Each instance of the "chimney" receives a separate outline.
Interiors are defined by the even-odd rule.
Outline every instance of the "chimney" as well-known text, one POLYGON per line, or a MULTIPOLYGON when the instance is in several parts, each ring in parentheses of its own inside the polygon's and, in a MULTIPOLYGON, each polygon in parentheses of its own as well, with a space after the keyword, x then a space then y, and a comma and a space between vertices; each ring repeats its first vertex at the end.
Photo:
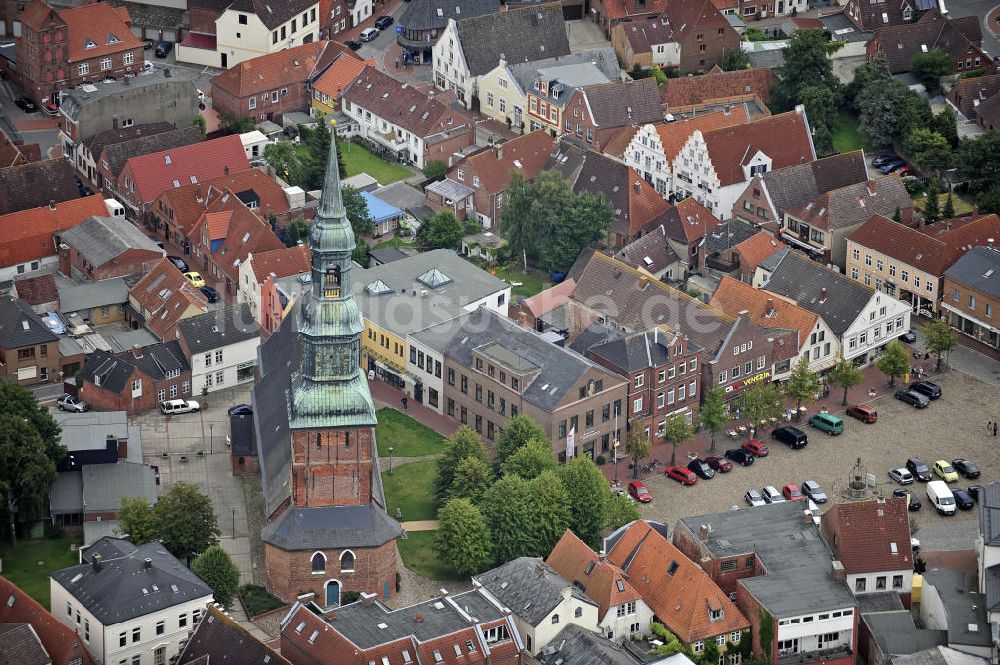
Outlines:
POLYGON ((640 181, 635 181, 634 186, 634 190, 636 194, 640 194, 641 192, 641 185, 640 181))
POLYGON ((573 593, 572 587, 566 586, 562 591, 562 596, 564 600, 568 600, 572 597, 573 593))
POLYGON ((366 606, 370 606, 373 604, 377 594, 371 593, 361 592, 360 598, 363 605, 366 606))
POLYGON ((95 553, 92 558, 92 567, 95 572, 100 572, 102 566, 101 562, 102 558, 100 554, 95 553))
POLYGON ((224 166, 224 173, 225 175, 229 175, 230 171, 228 164, 224 166))
POLYGON ((152 568, 152 562, 151 558, 145 558, 144 561, 144 569, 149 570, 152 568))
POLYGON ((144 355, 143 351, 142 346, 138 344, 134 344, 132 349, 133 355, 136 359, 141 359, 144 355))
POLYGON ((842 562, 837 560, 832 561, 831 573, 831 577, 835 580, 846 581, 846 571, 842 562))
POLYGON ((329 622, 334 620, 335 618, 335 612, 333 611, 327 611, 325 614, 325 619, 329 622))
POLYGON ((774 301, 772 297, 767 297, 767 303, 766 316, 772 316, 774 312, 774 301))
POLYGON ((702 542, 707 542, 709 533, 709 529, 708 526, 704 524, 700 526, 699 537, 702 542))
POLYGON ((993 248, 994 243, 995 239, 991 237, 987 239, 987 245, 989 248, 993 248))
POLYGON ((603 548, 599 551, 598 556, 599 560, 602 564, 606 559, 606 552, 603 548))
POLYGON ((822 287, 820 296, 819 301, 820 303, 824 303, 826 301, 827 297, 827 289, 824 287, 822 287))

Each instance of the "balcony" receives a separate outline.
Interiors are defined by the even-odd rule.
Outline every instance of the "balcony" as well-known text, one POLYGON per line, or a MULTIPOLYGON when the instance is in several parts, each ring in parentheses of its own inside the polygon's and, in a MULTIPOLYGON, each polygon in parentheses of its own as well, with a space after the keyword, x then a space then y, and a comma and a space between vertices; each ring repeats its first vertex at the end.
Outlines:
POLYGON ((804 665, 810 663, 824 662, 827 663, 836 659, 852 657, 853 652, 849 644, 844 644, 828 648, 810 651, 802 651, 794 653, 779 653, 777 660, 777 665, 804 665))

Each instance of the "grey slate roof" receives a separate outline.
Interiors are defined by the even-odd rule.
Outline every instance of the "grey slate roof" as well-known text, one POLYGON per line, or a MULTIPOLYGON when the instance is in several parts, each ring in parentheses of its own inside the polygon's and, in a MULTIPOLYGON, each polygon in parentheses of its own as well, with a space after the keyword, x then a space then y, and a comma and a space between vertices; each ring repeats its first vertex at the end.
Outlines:
POLYGON ((269 30, 273 29, 288 21, 296 15, 305 11, 314 4, 315 0, 237 0, 227 8, 234 11, 254 13, 269 30))
POLYGON ((509 63, 531 61, 550 57, 567 55, 571 52, 565 23, 560 2, 521 8, 456 21, 460 44, 471 75, 480 76, 496 68, 502 56, 509 63))
POLYGON ((923 574, 925 595, 929 586, 934 587, 938 594, 944 607, 948 629, 947 634, 947 645, 987 647, 992 645, 991 630, 985 607, 983 595, 977 592, 975 574, 952 570, 936 569, 923 574))
POLYGON ((822 193, 859 183, 866 182, 868 178, 863 151, 857 151, 835 155, 803 164, 799 164, 767 172, 761 178, 779 217, 788 209, 805 203, 822 193))
POLYGON ((665 270, 680 259, 667 239, 664 226, 660 224, 656 228, 635 240, 621 249, 614 257, 634 267, 648 271, 655 274, 665 270))
POLYGON ((626 335, 617 327, 599 323, 595 321, 580 333, 570 344, 570 349, 581 355, 585 356, 590 348, 624 337, 626 335))
POLYGON ((984 665, 985 661, 981 657, 966 653, 944 646, 936 646, 913 654, 892 659, 893 665, 984 665))
POLYGON ((862 594, 857 596, 858 606, 859 613, 863 615, 868 613, 901 611, 905 609, 897 592, 891 591, 883 591, 885 592, 868 593, 862 594))
POLYGON ((128 293, 129 287, 124 278, 119 277, 91 283, 87 283, 59 288, 59 308, 61 312, 66 314, 94 308, 127 303, 128 299, 128 293))
POLYGON ((59 203, 79 197, 75 182, 76 170, 68 160, 61 158, 39 161, 0 170, 0 215, 48 205, 52 201, 59 203))
POLYGON ((27 623, 2 623, 0 627, 0 665, 50 665, 52 661, 31 624, 27 623))
POLYGON ((156 541, 137 548, 128 541, 105 537, 93 545, 87 552, 88 557, 101 552, 102 558, 99 571, 88 562, 52 572, 50 577, 61 585, 106 627, 167 609, 176 605, 204 598, 206 603, 211 602, 212 590, 156 541), (150 567, 146 568, 144 562, 150 559, 150 567))
POLYGON ((789 252, 775 268, 769 281, 761 288, 792 299, 801 307, 820 316, 838 337, 842 336, 861 313, 873 294, 871 289, 817 263, 806 258, 797 252, 789 252), (822 288, 826 288, 826 299, 821 302, 822 288))
POLYGON ((256 638, 217 607, 212 607, 198 623, 193 633, 189 636, 176 660, 176 665, 186 665, 203 662, 210 665, 220 662, 244 665, 288 665, 288 661, 256 638))
POLYGON ((618 127, 634 124, 640 125, 661 120, 663 116, 662 104, 655 79, 650 78, 633 81, 608 83, 590 86, 584 89, 593 120, 598 129, 618 127))
MULTIPOLYGON (((131 158, 177 148, 198 143, 203 140, 200 129, 193 125, 188 127, 146 136, 107 146, 105 154, 109 172, 117 177, 127 161, 131 158)), ((95 155, 95 159, 99 159, 100 155, 95 155)))
POLYGON ((120 509, 122 497, 145 497, 151 505, 156 502, 155 475, 152 468, 145 464, 129 462, 120 462, 116 464, 94 464, 84 466, 82 470, 83 490, 83 499, 86 512, 115 512, 120 509))
POLYGON ((408 255, 398 248, 394 247, 385 247, 371 250, 370 249, 369 256, 380 264, 388 264, 408 257, 408 255))
POLYGON ((163 256, 167 253, 160 248, 137 227, 122 217, 91 216, 76 226, 62 233, 61 240, 75 249, 79 254, 93 265, 99 267, 115 259, 130 249, 142 250, 156 252, 163 256))
POLYGON ((994 299, 1000 299, 1000 249, 979 246, 970 250, 957 261, 945 272, 945 276, 994 299))
POLYGON ((137 125, 127 128, 112 129, 100 132, 85 140, 84 144, 93 155, 100 155, 104 147, 143 136, 156 134, 177 129, 174 125, 166 121, 153 123, 137 125))
POLYGON ((13 349, 40 344, 47 344, 59 341, 58 337, 52 333, 42 320, 27 304, 20 300, 6 295, 0 301, 0 348, 13 349))
POLYGON ((142 73, 129 79, 127 86, 119 80, 105 83, 103 82, 92 84, 93 90, 89 90, 82 86, 63 91, 60 109, 75 122, 79 119, 82 108, 110 96, 147 87, 158 86, 177 86, 190 88, 189 99, 195 99, 195 88, 193 80, 198 74, 195 70, 182 67, 170 67, 170 76, 164 76, 164 68, 157 68, 152 71, 142 73))
MULTIPOLYGON (((411 210, 425 204, 425 196, 421 191, 403 181, 399 181, 374 190, 371 194, 380 200, 401 210, 408 212, 412 214, 411 210)), ((411 2, 409 6, 415 4, 411 2)))
POLYGON ((81 379, 115 393, 122 391, 135 368, 156 379, 163 379, 167 371, 178 370, 182 373, 191 370, 178 341, 175 340, 142 348, 142 358, 137 358, 131 350, 121 352, 114 354, 101 350, 95 351, 88 359, 81 371, 81 379))
POLYGON ((569 624, 562 629, 536 657, 542 665, 635 665, 636 661, 624 648, 600 635, 574 624, 569 624))
MULTIPOLYGON (((561 68, 573 65, 589 65, 593 62, 597 71, 605 75, 601 82, 620 79, 621 71, 614 50, 609 47, 597 49, 544 58, 526 62, 520 62, 508 60, 511 76, 523 94, 532 89, 536 78, 547 80, 556 79, 568 85, 587 85, 591 83, 575 84, 569 80, 574 70, 565 70, 566 81, 559 75, 561 68)), ((588 66, 584 71, 594 71, 593 67, 588 66)), ((565 102, 568 94, 563 99, 555 101, 565 102)))
POLYGON ((180 333, 192 354, 203 353, 259 337, 259 328, 247 304, 223 307, 223 309, 209 312, 182 320, 178 324, 180 333))
POLYGON ((260 535, 263 541, 286 551, 329 549, 342 549, 358 547, 376 547, 402 536, 402 530, 398 522, 387 515, 385 511, 376 505, 352 505, 309 508, 305 507, 289 507, 275 520, 264 526, 260 535))
POLYGON ((985 575, 986 601, 987 610, 991 612, 1000 611, 1000 564, 996 564, 986 569, 985 575))
POLYGON ((723 557, 755 552, 768 571, 768 575, 743 579, 739 582, 776 618, 812 613, 820 610, 852 607, 857 603, 845 582, 834 580, 830 573, 833 556, 813 522, 804 520, 801 507, 794 502, 785 502, 748 510, 730 511, 682 518, 680 522, 697 537, 702 525, 709 526, 710 532, 704 544, 714 556, 723 557))
POLYGON ((589 348, 589 353, 602 358, 630 373, 639 369, 660 366, 670 362, 667 347, 674 339, 674 335, 657 330, 650 332, 641 332, 589 348))
POLYGON ((80 413, 56 411, 52 416, 61 428, 60 443, 66 447, 70 453, 79 450, 87 450, 103 446, 107 437, 112 436, 117 439, 124 439, 128 441, 128 450, 127 461, 142 462, 142 447, 141 428, 137 425, 129 425, 127 413, 123 411, 91 411, 80 413))
POLYGON ((985 486, 984 491, 979 500, 979 532, 986 545, 1000 548, 1000 482, 991 482, 985 486))
POLYGON ((516 615, 532 626, 537 626, 557 606, 562 602, 565 593, 569 593, 582 603, 597 605, 587 597, 540 558, 534 557, 521 557, 473 577, 516 615))
POLYGON ((912 614, 907 610, 873 613, 864 615, 863 620, 868 626, 876 643, 886 656, 908 655, 924 649, 947 644, 947 631, 918 629, 914 622, 912 614))
POLYGON ((499 0, 422 0, 407 3, 404 10, 397 23, 405 29, 419 31, 434 29, 443 30, 447 25, 449 19, 460 20, 488 14, 498 13, 500 9, 499 0))
POLYGON ((758 267, 767 271, 772 272, 786 255, 791 251, 789 247, 786 247, 779 250, 770 256, 761 261, 758 265, 758 267))
POLYGON ((51 515, 79 514, 83 512, 83 484, 81 471, 66 471, 59 474, 50 486, 49 495, 49 509, 51 515))
POLYGON ((703 239, 700 250, 704 257, 715 253, 723 253, 729 249, 761 232, 760 227, 732 218, 708 230, 703 239))

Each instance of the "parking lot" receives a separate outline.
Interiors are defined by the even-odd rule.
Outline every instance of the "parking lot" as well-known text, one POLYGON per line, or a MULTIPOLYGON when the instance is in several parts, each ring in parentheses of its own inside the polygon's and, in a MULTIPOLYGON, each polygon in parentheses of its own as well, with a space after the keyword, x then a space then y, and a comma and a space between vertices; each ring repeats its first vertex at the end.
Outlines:
MULTIPOLYGON (((929 466, 936 460, 963 457, 974 461, 982 470, 982 477, 975 481, 961 480, 953 486, 963 487, 1000 480, 1000 439, 986 435, 986 421, 1000 419, 1000 393, 997 386, 984 383, 959 372, 952 372, 937 378, 944 396, 918 411, 890 397, 874 402, 880 421, 869 426, 851 418, 845 420, 845 433, 833 438, 801 424, 809 436, 809 445, 802 450, 794 451, 769 438, 769 432, 761 434, 771 453, 748 467, 734 466, 734 470, 688 487, 659 475, 644 481, 654 497, 652 503, 640 507, 643 517, 674 525, 679 517, 727 510, 734 506, 747 510, 751 509, 742 497, 746 491, 769 485, 799 484, 808 479, 818 481, 831 499, 824 509, 842 498, 851 471, 858 457, 876 478, 883 493, 890 494, 897 485, 888 480, 887 470, 904 464, 907 457, 918 456, 929 466)), ((969 549, 973 548, 978 526, 976 510, 962 511, 951 517, 939 516, 927 503, 924 483, 909 485, 924 505, 915 513, 918 537, 925 551, 969 549)), ((719 455, 735 442, 719 440, 719 455)))

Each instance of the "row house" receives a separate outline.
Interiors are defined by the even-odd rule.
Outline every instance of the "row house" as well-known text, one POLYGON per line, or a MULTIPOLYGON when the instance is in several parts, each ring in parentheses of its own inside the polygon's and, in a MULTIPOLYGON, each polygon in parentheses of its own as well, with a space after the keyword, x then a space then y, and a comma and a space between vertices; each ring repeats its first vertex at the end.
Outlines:
MULTIPOLYGON (((171 150, 201 143, 204 137, 198 127, 192 125, 178 129, 171 127, 165 131, 146 134, 119 142, 113 142, 103 146, 100 153, 89 153, 94 159, 94 176, 91 181, 99 188, 109 195, 114 195, 116 184, 121 173, 129 159, 167 150, 171 150)), ((83 164, 89 169, 88 157, 83 157, 83 164)))
POLYGON ((651 443, 663 443, 668 418, 681 417, 690 424, 695 421, 700 401, 700 375, 701 349, 684 336, 675 334, 668 329, 657 326, 650 331, 637 333, 591 346, 586 351, 586 356, 598 364, 625 378, 628 384, 626 404, 628 408, 625 416, 631 424, 631 431, 642 433, 651 443))
POLYGON ((956 72, 972 71, 983 68, 987 74, 996 73, 996 68, 991 57, 981 49, 982 35, 977 17, 947 18, 935 8, 922 14, 916 22, 884 27, 877 30, 866 46, 868 60, 880 56, 884 57, 891 73, 896 74, 910 72, 913 57, 936 49, 943 51, 952 58, 956 72))
POLYGON ((834 665, 853 665, 857 649, 858 621, 857 601, 848 588, 843 564, 835 558, 821 535, 817 518, 803 508, 803 503, 794 501, 770 505, 749 511, 730 511, 682 518, 674 528, 672 542, 690 560, 697 563, 719 587, 733 599, 736 606, 751 623, 753 655, 781 665, 824 663, 834 665), (760 638, 763 632, 774 636, 765 645, 760 638), (769 533, 769 538, 759 538, 761 532, 769 533))
POLYGON ((442 90, 454 90, 457 98, 467 108, 472 108, 473 100, 479 96, 479 80, 503 61, 511 63, 528 62, 569 55, 571 51, 561 3, 554 2, 513 8, 508 11, 450 20, 432 49, 434 86, 442 90))
POLYGON ((620 440, 627 415, 621 410, 626 394, 625 380, 618 375, 575 353, 552 344, 535 331, 524 328, 492 310, 481 308, 456 319, 433 325, 411 335, 422 347, 431 350, 430 360, 442 362, 444 414, 473 429, 493 442, 509 418, 520 414, 528 416, 544 429, 561 461, 573 456, 595 457, 609 454, 613 441, 620 440))
POLYGON ((820 317, 839 341, 842 358, 861 366, 872 362, 886 344, 910 330, 911 309, 909 305, 887 294, 874 290, 814 261, 795 251, 789 251, 779 261, 761 288, 789 300, 820 317))
POLYGON ((805 0, 751 0, 747 2, 741 2, 737 0, 712 0, 716 8, 726 16, 737 16, 745 21, 794 15, 807 11, 809 7, 805 0))
POLYGON ((946 95, 948 102, 966 119, 974 122, 985 131, 990 132, 1000 128, 1000 80, 1000 75, 990 74, 971 78, 963 78, 954 83, 946 95))
POLYGON ((212 79, 212 98, 213 108, 234 118, 249 117, 256 123, 270 121, 281 124, 284 113, 309 113, 312 97, 310 85, 340 58, 360 64, 361 58, 341 43, 323 40, 309 43, 252 58, 236 64, 212 79))
POLYGON ((636 130, 622 150, 622 159, 628 165, 636 169, 665 199, 671 196, 678 156, 683 146, 696 131, 706 132, 716 129, 746 124, 751 121, 750 115, 744 104, 728 110, 722 110, 694 116, 687 119, 675 120, 671 117, 655 123, 647 123, 636 130))
POLYGON ((362 60, 354 57, 340 56, 318 76, 313 79, 309 88, 311 93, 311 111, 325 116, 340 109, 340 101, 343 93, 350 83, 360 75, 367 66, 376 66, 376 59, 362 60))
POLYGON ((751 284, 757 267, 760 263, 784 247, 773 235, 757 227, 742 221, 731 218, 708 231, 698 248, 697 268, 705 274, 714 277, 729 276, 751 284))
POLYGON ((132 218, 142 218, 164 190, 205 181, 230 173, 250 168, 240 137, 236 134, 176 148, 129 158, 114 181, 105 181, 105 187, 122 203, 132 218))
POLYGON ((889 26, 899 26, 911 22, 919 8, 914 0, 880 0, 876 2, 869 0, 848 0, 843 9, 843 14, 854 27, 863 32, 873 33, 889 26))
POLYGON ((311 251, 307 245, 298 245, 291 248, 284 248, 249 254, 239 267, 239 283, 237 302, 244 303, 249 307, 251 315, 260 327, 262 336, 267 336, 275 332, 287 313, 300 296, 306 285, 302 278, 310 272, 311 251))
POLYGON ((262 642, 246 628, 235 620, 219 604, 211 604, 180 649, 175 665, 196 665, 230 659, 238 651, 240 658, 247 662, 280 665, 290 665, 290 661, 281 656, 278 652, 262 642))
POLYGON ((912 210, 913 203, 900 177, 884 177, 875 180, 871 180, 827 192, 799 205, 785 209, 783 218, 779 223, 779 238, 824 263, 844 268, 846 264, 847 238, 873 215, 889 217, 912 210))
POLYGON ((710 211, 724 219, 731 217, 735 202, 743 192, 748 181, 756 175, 772 170, 815 160, 816 154, 804 108, 800 104, 794 111, 761 119, 746 125, 738 125, 707 131, 695 130, 680 149, 674 164, 672 192, 677 199, 694 196, 710 211))
POLYGON ((617 260, 597 252, 585 250, 568 275, 576 284, 566 304, 566 316, 569 338, 575 340, 592 324, 606 325, 627 332, 647 331, 658 326, 667 326, 674 334, 686 336, 703 353, 698 363, 699 383, 696 387, 703 393, 711 388, 722 387, 727 400, 737 397, 745 387, 772 380, 788 371, 799 347, 797 330, 757 326, 744 311, 732 317, 617 260))
POLYGON ((777 236, 786 210, 806 204, 823 194, 849 186, 866 182, 868 178, 866 159, 863 150, 857 150, 765 172, 751 178, 742 194, 738 197, 733 208, 733 217, 765 229, 777 236))
POLYGON ((474 145, 475 133, 471 120, 465 115, 417 90, 409 84, 400 82, 369 65, 343 92, 341 110, 352 122, 344 132, 348 137, 359 137, 368 141, 380 154, 423 168, 431 160, 450 161, 452 155, 474 145))
POLYGON ((165 251, 133 224, 120 217, 91 216, 73 228, 62 233, 59 251, 59 268, 61 273, 69 277, 94 282, 119 277, 143 276, 152 265, 165 256, 165 251))
POLYGON ((615 254, 615 258, 633 267, 650 273, 653 277, 667 282, 678 281, 682 278, 686 269, 686 265, 677 254, 666 235, 665 226, 661 224, 651 230, 625 246, 615 254))
POLYGON ((611 28, 610 35, 612 46, 620 59, 625 70, 632 71, 637 67, 644 69, 650 69, 654 66, 664 69, 680 67, 680 46, 675 40, 674 32, 668 20, 655 17, 620 23, 611 28))
POLYGON ((563 115, 563 125, 561 131, 562 135, 576 137, 578 143, 585 141, 588 148, 600 152, 625 128, 662 120, 663 114, 654 78, 643 79, 592 85, 573 90, 567 102, 563 115))
POLYGON ((449 20, 460 20, 500 12, 501 6, 498 0, 428 0, 424 2, 406 4, 403 13, 397 18, 398 30, 396 41, 417 64, 428 64, 431 60, 433 46, 448 24, 449 20))
POLYGON ((197 315, 208 311, 207 301, 204 295, 188 281, 180 271, 166 259, 160 259, 129 291, 126 313, 129 321, 137 326, 143 325, 162 340, 171 340, 176 338, 177 325, 182 319, 197 315))
POLYGON ((80 177, 91 183, 98 183, 97 166, 100 157, 105 147, 141 138, 175 130, 176 126, 164 121, 101 131, 76 144, 72 153, 63 153, 75 155, 75 165, 80 177))
POLYGON ((592 19, 603 29, 606 37, 612 37, 617 26, 643 22, 650 19, 657 19, 665 10, 668 3, 664 0, 597 0, 591 8, 592 19))
POLYGON ((704 240, 713 229, 719 228, 721 221, 693 197, 680 200, 660 218, 662 231, 667 242, 680 259, 685 270, 696 270, 699 265, 699 256, 704 240))
MULTIPOLYGON (((742 311, 746 311, 753 322, 764 327, 778 327, 797 330, 799 342, 798 357, 808 359, 810 371, 817 373, 830 369, 840 360, 841 354, 840 340, 823 318, 781 296, 757 289, 750 285, 729 277, 723 277, 715 291, 709 304, 732 316, 736 316, 742 311)), ((775 378, 782 379, 787 378, 787 374, 775 378)))
POLYGON ((133 415, 156 408, 160 402, 169 399, 183 399, 192 395, 191 369, 179 341, 171 341, 144 347, 136 346, 130 350, 114 353, 98 349, 89 356, 80 373, 80 388, 79 397, 98 411, 123 411, 133 415))
POLYGON ((1000 237, 1000 218, 993 214, 939 221, 930 225, 922 224, 915 228, 897 223, 881 215, 874 215, 848 236, 845 273, 853 279, 911 304, 914 311, 935 312, 944 293, 942 283, 945 272, 972 247, 983 246, 1000 237))
POLYGON ((974 247, 945 272, 941 308, 946 310, 949 323, 961 332, 994 349, 1000 349, 1000 252, 993 245, 986 247, 974 247))
POLYGON ((768 115, 767 104, 771 98, 771 91, 778 79, 771 68, 742 69, 731 71, 724 71, 718 66, 703 75, 671 78, 660 87, 661 97, 667 112, 674 114, 700 112, 713 107, 737 105, 750 102, 757 108, 761 109, 764 115, 768 115))
POLYGON ((253 381, 256 373, 257 350, 260 342, 259 327, 253 319, 247 305, 235 305, 185 319, 178 324, 179 340, 191 369, 192 390, 199 394, 205 394, 253 381))
POLYGON ((0 379, 25 386, 30 386, 60 379, 60 364, 59 339, 32 308, 21 300, 8 295, 0 299, 0 379))
POLYGON ((64 159, 54 158, 0 169, 0 216, 29 209, 75 200, 80 198, 72 165, 64 159))
POLYGON ((87 651, 74 629, 60 622, 47 609, 8 579, 0 576, 0 595, 8 599, 0 608, 0 623, 15 627, 8 629, 6 637, 0 636, 0 649, 7 653, 16 653, 11 637, 20 633, 20 637, 29 643, 33 642, 38 645, 48 660, 40 661, 60 665, 68 665, 73 662, 82 665, 96 665, 94 660, 87 651))
POLYGON ((54 104, 61 90, 94 83, 109 77, 116 78, 139 71, 143 62, 143 49, 141 41, 133 34, 128 10, 123 7, 116 8, 104 1, 66 9, 55 9, 42 0, 32 0, 21 16, 22 35, 16 46, 19 82, 27 95, 42 105, 54 104))

